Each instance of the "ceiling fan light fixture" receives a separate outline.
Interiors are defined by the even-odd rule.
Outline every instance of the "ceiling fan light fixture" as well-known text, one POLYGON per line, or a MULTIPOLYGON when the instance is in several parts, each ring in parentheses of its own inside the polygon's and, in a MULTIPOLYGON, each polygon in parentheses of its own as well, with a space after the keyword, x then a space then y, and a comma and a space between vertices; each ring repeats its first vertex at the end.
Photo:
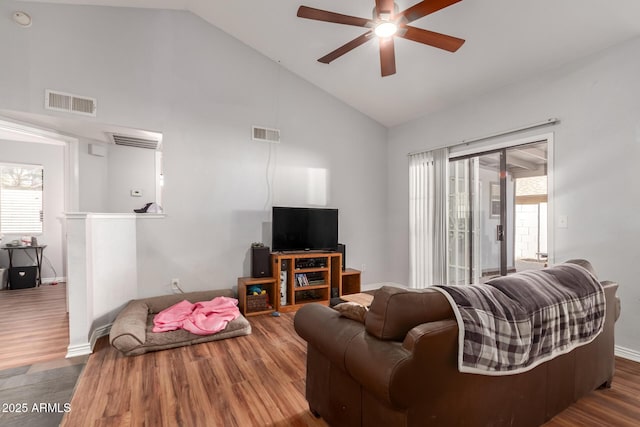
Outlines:
POLYGON ((383 38, 387 38, 395 35, 398 30, 398 26, 394 23, 389 21, 384 21, 377 25, 374 30, 375 34, 379 37, 383 38))

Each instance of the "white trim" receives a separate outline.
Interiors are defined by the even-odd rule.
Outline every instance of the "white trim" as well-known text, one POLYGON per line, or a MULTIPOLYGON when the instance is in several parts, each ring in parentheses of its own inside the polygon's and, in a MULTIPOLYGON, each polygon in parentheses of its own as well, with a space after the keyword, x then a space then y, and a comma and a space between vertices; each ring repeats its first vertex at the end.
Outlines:
POLYGON ((90 213, 86 215, 88 219, 137 219, 137 213, 90 213))
POLYGON ((45 285, 51 285, 51 283, 56 282, 56 283, 65 282, 66 284, 67 278, 63 276, 61 277, 52 277, 42 278, 42 284, 45 285))
POLYGON ((56 145, 64 145, 69 142, 77 141, 77 139, 60 133, 55 131, 49 130, 24 122, 20 122, 0 115, 0 130, 16 133, 33 138, 30 142, 51 144, 56 145))
POLYGON ((80 356, 88 355, 92 353, 92 347, 89 342, 85 343, 72 346, 68 346, 67 351, 65 358, 70 358, 80 356))
POLYGON ((90 339, 90 347, 92 351, 98 339, 105 336, 108 336, 110 332, 111 326, 112 328, 112 323, 108 324, 95 329, 92 333, 90 339))
POLYGON ((102 213, 80 212, 64 212, 62 216, 63 218, 72 219, 84 219, 88 218, 107 219, 162 219, 166 217, 166 214, 138 213, 102 213))
POLYGON ((162 191, 164 183, 162 155, 162 151, 157 150, 155 153, 155 203, 161 206, 163 205, 162 195, 162 191))
POLYGON ((616 345, 614 348, 615 354, 616 356, 630 360, 640 363, 640 351, 635 350, 616 345))
POLYGON ((507 149, 522 145, 546 141, 547 145, 547 245, 548 261, 549 265, 555 264, 555 232, 554 187, 555 161, 554 157, 555 151, 554 132, 544 134, 532 135, 522 138, 514 140, 509 139, 489 144, 476 143, 463 147, 459 146, 458 151, 452 147, 449 153, 449 159, 454 158, 473 155, 496 150, 507 149))
POLYGON ((140 214, 136 214, 136 218, 139 219, 164 219, 166 216, 166 214, 160 214, 142 213, 138 213, 140 214))
POLYGON ((547 262, 551 265, 555 264, 555 208, 554 210, 555 200, 554 196, 555 192, 555 150, 554 133, 544 134, 547 141, 547 262))
POLYGON ((90 219, 88 218, 97 219, 135 219, 139 217, 137 216, 143 214, 129 213, 104 213, 82 212, 66 212, 62 215, 68 219, 90 219))
POLYGON ((79 205, 79 141, 76 139, 67 141, 64 151, 65 185, 65 211, 79 211, 79 205))
POLYGON ((83 219, 87 218, 88 214, 89 213, 81 212, 64 212, 62 217, 68 219, 83 219))

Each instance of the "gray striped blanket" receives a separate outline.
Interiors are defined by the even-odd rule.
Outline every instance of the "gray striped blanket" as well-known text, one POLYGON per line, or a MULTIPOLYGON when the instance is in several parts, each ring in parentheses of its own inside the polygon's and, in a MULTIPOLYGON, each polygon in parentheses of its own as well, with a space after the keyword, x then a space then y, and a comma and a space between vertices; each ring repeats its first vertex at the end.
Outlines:
POLYGON ((526 371, 560 354, 566 353, 578 346, 591 342, 602 331, 605 315, 605 300, 603 287, 590 272, 578 265, 568 263, 536 271, 527 271, 490 280, 487 284, 464 286, 433 286, 447 297, 456 315, 460 330, 458 363, 459 371, 489 375, 508 375, 526 371))

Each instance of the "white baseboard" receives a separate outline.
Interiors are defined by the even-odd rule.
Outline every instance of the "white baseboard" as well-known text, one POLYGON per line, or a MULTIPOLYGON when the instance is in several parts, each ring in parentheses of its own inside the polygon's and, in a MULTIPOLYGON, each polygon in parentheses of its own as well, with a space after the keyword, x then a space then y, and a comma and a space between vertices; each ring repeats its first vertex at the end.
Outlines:
POLYGON ((640 362, 640 352, 638 351, 619 346, 615 346, 615 347, 614 351, 616 356, 617 356, 637 362, 640 362))
POLYGON ((94 347, 97 340, 102 337, 107 336, 110 332, 110 328, 111 330, 112 323, 108 324, 95 329, 92 333, 90 339, 90 347, 92 351, 94 347))
POLYGON ((87 355, 92 353, 96 342, 98 339, 109 334, 112 324, 110 323, 94 330, 91 335, 89 342, 72 346, 68 346, 67 351, 66 358, 70 358, 74 357, 87 355))
POLYGON ((66 277, 53 277, 45 278, 47 277, 43 278, 42 279, 42 283, 45 284, 49 284, 54 282, 58 283, 67 281, 66 277))
POLYGON ((67 351, 66 358, 70 358, 74 357, 87 355, 92 353, 92 346, 88 342, 83 344, 68 346, 67 351))

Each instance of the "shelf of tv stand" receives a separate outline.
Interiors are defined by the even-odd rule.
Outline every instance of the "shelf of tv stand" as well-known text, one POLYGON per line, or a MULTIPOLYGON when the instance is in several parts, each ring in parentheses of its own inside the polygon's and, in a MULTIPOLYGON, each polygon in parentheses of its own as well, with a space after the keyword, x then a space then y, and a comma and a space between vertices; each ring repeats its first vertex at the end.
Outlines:
POLYGON ((277 296, 276 286, 277 282, 273 277, 256 278, 248 277, 240 277, 237 281, 238 302, 240 312, 245 316, 251 316, 271 313, 275 311, 277 296), (259 308, 252 306, 249 302, 250 299, 255 297, 251 295, 247 295, 249 288, 255 286, 265 291, 267 296, 266 299, 267 304, 263 307, 259 308))
POLYGON ((328 288, 328 286, 325 282, 325 284, 319 285, 298 286, 295 286, 293 290, 295 292, 304 291, 308 291, 328 288))
POLYGON ((323 272, 321 271, 330 271, 330 267, 321 267, 315 268, 308 268, 294 269, 293 271, 295 274, 302 273, 323 272))

